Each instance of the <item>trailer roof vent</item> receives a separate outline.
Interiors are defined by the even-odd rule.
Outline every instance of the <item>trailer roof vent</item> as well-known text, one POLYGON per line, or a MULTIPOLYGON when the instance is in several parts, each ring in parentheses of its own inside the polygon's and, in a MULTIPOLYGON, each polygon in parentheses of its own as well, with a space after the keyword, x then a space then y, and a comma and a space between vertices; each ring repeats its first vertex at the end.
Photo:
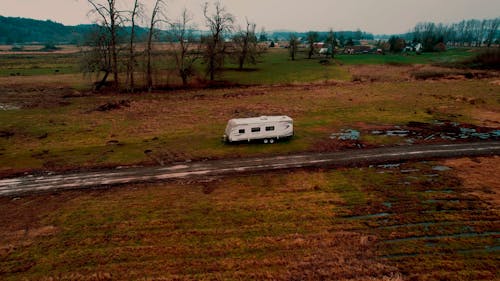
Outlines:
POLYGON ((267 116, 261 116, 260 119, 263 120, 267 120, 268 119, 267 116))

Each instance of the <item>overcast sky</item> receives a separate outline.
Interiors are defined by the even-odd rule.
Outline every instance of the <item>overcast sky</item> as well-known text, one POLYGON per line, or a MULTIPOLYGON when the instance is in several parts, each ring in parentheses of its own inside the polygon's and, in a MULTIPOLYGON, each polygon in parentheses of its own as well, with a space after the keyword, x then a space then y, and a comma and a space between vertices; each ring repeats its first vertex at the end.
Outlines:
MULTIPOLYGON (((235 15, 239 22, 244 21, 245 17, 258 25, 258 31, 262 26, 269 30, 293 30, 297 31, 320 30, 327 30, 331 27, 335 30, 352 30, 359 29, 377 34, 403 33, 409 31, 416 23, 426 21, 450 23, 465 19, 476 18, 480 19, 500 17, 500 0, 356 0, 222 0, 228 11, 235 15)), ((68 25, 73 25, 92 22, 93 18, 88 15, 90 7, 86 0, 0 0, 0 15, 32 18, 44 20, 48 19, 68 25)), ((166 0, 168 4, 167 15, 172 18, 178 17, 181 10, 185 7, 192 13, 200 28, 204 28, 201 14, 203 0, 166 0)), ((149 8, 155 0, 142 0, 149 8)), ((132 2, 132 0, 117 0, 123 2, 132 2)))

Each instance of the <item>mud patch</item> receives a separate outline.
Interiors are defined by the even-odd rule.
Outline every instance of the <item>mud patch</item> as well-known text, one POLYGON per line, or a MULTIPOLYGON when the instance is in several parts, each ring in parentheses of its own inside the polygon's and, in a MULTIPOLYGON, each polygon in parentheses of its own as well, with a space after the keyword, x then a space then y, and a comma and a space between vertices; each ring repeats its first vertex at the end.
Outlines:
POLYGON ((244 91, 246 92, 242 92, 228 93, 223 95, 223 98, 241 98, 255 96, 260 96, 265 95, 265 92, 261 91, 244 91))
POLYGON ((109 102, 104 104, 97 107, 94 111, 104 112, 108 111, 117 110, 126 107, 130 107, 130 100, 119 100, 121 101, 113 102, 109 102))
POLYGON ((14 136, 15 134, 15 133, 11 131, 7 131, 3 130, 4 131, 0 131, 0 138, 5 138, 7 139, 14 136))
POLYGON ((496 77, 495 73, 487 72, 489 71, 469 70, 451 69, 447 68, 433 67, 427 67, 412 71, 410 74, 414 79, 419 80, 455 80, 478 79, 484 79, 489 78, 496 77))
POLYGON ((326 140, 322 140, 315 142, 315 143, 312 150, 310 151, 317 152, 324 152, 339 151, 347 149, 353 149, 368 148, 370 147, 357 140, 340 140, 324 139, 326 140))
POLYGON ((432 124, 429 123, 413 122, 408 123, 407 126, 396 126, 390 129, 385 128, 373 130, 369 132, 371 135, 375 135, 393 137, 400 137, 409 138, 411 142, 421 142, 437 140, 446 140, 450 141, 461 140, 496 140, 500 139, 500 130, 489 127, 482 127, 469 124, 462 124, 454 122, 444 121, 437 121, 432 124))

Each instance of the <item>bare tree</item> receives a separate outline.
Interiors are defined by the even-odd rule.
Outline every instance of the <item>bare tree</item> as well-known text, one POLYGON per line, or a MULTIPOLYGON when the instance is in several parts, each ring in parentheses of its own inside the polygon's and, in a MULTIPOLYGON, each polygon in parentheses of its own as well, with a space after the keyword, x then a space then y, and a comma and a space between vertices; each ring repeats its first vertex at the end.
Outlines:
POLYGON ((199 48, 196 48, 194 43, 195 39, 193 33, 194 26, 191 24, 192 18, 186 9, 184 9, 180 19, 176 22, 170 23, 170 35, 173 40, 178 43, 177 47, 173 50, 175 59, 177 71, 182 80, 183 86, 186 86, 190 77, 194 75, 194 63, 199 58, 200 44, 197 44, 199 48))
POLYGON ((209 3, 205 2, 203 10, 206 25, 209 29, 210 34, 206 37, 204 39, 206 45, 204 58, 207 64, 207 73, 210 77, 210 81, 214 81, 216 72, 220 70, 223 66, 225 53, 224 34, 232 30, 234 19, 233 15, 227 12, 221 2, 215 2, 214 6, 214 10, 212 14, 210 14, 209 7, 209 3))
POLYGON ((334 59, 335 55, 335 49, 337 45, 337 40, 335 34, 331 28, 327 36, 326 42, 329 46, 330 50, 331 48, 330 54, 332 59, 334 59))
POLYGON ((495 35, 497 34, 500 24, 500 18, 496 18, 494 19, 488 20, 488 23, 486 27, 487 31, 486 32, 486 41, 487 47, 491 47, 491 45, 494 39, 495 39, 495 35))
POLYGON ((98 21, 100 25, 104 27, 109 34, 109 45, 111 57, 111 69, 113 73, 115 89, 119 87, 118 52, 118 46, 119 42, 118 37, 118 31, 123 21, 122 20, 121 12, 117 10, 116 4, 116 0, 105 0, 103 4, 97 0, 86 0, 91 4, 93 8, 90 13, 96 14, 100 17, 98 21))
POLYGON ((480 47, 486 45, 488 48, 492 44, 498 31, 500 23, 500 18, 490 19, 479 20, 475 19, 463 20, 457 23, 452 24, 418 23, 415 27, 412 34, 415 42, 422 43, 425 51, 432 51, 435 46, 440 43, 452 44, 452 45, 457 46, 480 47))
POLYGON ((263 49, 259 47, 256 34, 255 35, 256 24, 251 23, 247 21, 245 30, 240 29, 233 37, 233 42, 234 52, 233 54, 236 59, 238 63, 239 70, 242 70, 245 63, 256 64, 257 62, 257 58, 263 53, 263 49))
POLYGON ((155 35, 156 29, 157 24, 163 20, 165 20, 159 17, 164 17, 163 10, 166 5, 165 0, 156 0, 154 7, 152 11, 150 21, 148 34, 146 48, 145 52, 146 54, 146 86, 149 92, 153 89, 152 67, 152 51, 153 39, 155 35))
POLYGON ((311 31, 307 33, 307 38, 309 46, 308 57, 310 59, 311 59, 313 54, 314 54, 315 50, 315 46, 314 45, 317 40, 318 40, 319 36, 317 32, 315 32, 311 31))
POLYGON ((127 65, 127 83, 129 91, 133 92, 135 87, 134 74, 135 70, 135 66, 137 62, 136 59, 135 49, 136 29, 137 26, 136 23, 137 18, 142 14, 142 5, 138 0, 134 0, 134 5, 131 11, 130 10, 130 15, 129 19, 131 24, 130 38, 129 43, 129 55, 127 65))
POLYGON ((297 54, 299 42, 298 39, 295 34, 290 34, 289 47, 289 53, 292 60, 293 61, 295 60, 296 52, 297 54))
POLYGON ((107 82, 108 77, 112 70, 111 53, 110 42, 110 38, 109 34, 105 28, 101 26, 97 26, 92 32, 87 35, 86 45, 92 47, 88 50, 84 50, 80 66, 82 72, 86 75, 96 75, 97 79, 102 72, 104 73, 102 77, 99 81, 94 83, 94 90, 99 91, 107 82))

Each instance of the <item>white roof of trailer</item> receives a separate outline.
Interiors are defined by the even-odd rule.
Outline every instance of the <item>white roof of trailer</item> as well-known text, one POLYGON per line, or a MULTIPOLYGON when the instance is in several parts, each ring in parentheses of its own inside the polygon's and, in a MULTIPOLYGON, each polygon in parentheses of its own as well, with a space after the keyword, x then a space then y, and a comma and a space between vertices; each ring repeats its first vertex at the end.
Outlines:
POLYGON ((261 117, 245 118, 238 118, 229 120, 229 123, 234 126, 235 125, 245 125, 256 124, 260 124, 268 122, 278 122, 282 121, 289 122, 293 122, 293 119, 288 116, 259 116, 261 117))

